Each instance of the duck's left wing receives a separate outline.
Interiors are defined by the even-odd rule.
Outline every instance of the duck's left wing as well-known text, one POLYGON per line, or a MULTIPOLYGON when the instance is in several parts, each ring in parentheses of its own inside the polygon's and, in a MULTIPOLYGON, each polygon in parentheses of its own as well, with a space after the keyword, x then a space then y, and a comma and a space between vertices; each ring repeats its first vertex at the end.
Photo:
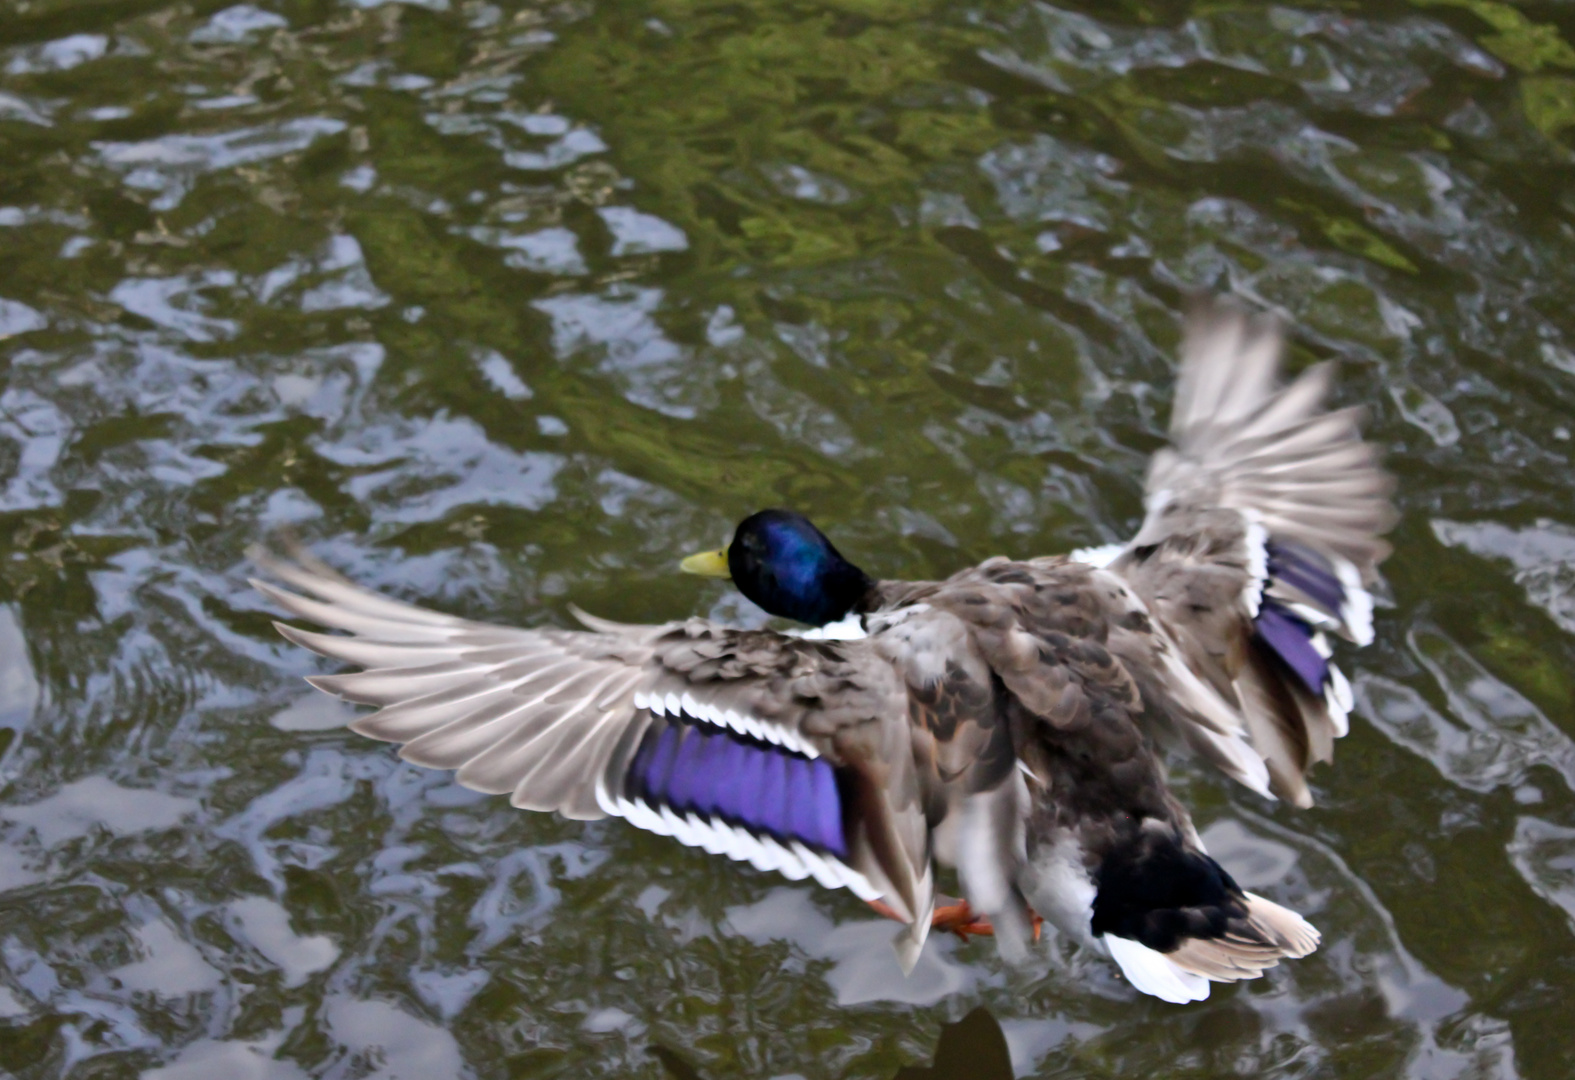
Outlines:
POLYGON ((361 735, 402 744, 401 757, 427 767, 455 769, 457 781, 478 791, 509 794, 514 806, 586 819, 612 815, 711 852, 885 902, 902 918, 928 929, 933 890, 923 784, 910 747, 907 691, 898 673, 864 641, 806 641, 775 633, 724 628, 699 619, 656 626, 630 626, 579 615, 589 630, 521 629, 476 622, 398 602, 355 585, 307 555, 285 562, 254 552, 254 560, 289 589, 256 580, 253 585, 286 612, 347 634, 318 633, 275 624, 291 642, 366 670, 308 679, 324 692, 378 708, 349 725, 361 735))
MULTIPOLYGON (((1312 763, 1332 758, 1332 741, 1346 733, 1351 697, 1348 681, 1330 661, 1330 634, 1364 645, 1372 639, 1372 600, 1367 590, 1389 548, 1381 536, 1395 521, 1390 479, 1378 465, 1376 449, 1358 434, 1359 410, 1325 410, 1332 374, 1327 364, 1310 368, 1288 385, 1278 385, 1284 332, 1276 319, 1251 315, 1229 301, 1198 305, 1188 322, 1171 425, 1171 446, 1154 455, 1145 493, 1147 514, 1138 534, 1108 561, 1108 569, 1131 586, 1176 645, 1188 669, 1245 724, 1275 793, 1299 805, 1311 805, 1305 774, 1312 763)), ((1230 744, 1192 741, 1205 750, 1230 744)))

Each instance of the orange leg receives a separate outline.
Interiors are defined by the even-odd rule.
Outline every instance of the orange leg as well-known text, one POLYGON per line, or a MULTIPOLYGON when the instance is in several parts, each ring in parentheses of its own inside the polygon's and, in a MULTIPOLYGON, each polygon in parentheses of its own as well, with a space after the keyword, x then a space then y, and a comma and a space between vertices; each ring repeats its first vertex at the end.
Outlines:
MULTIPOLYGON (((975 915, 966 899, 953 900, 947 897, 938 897, 939 903, 935 906, 932 917, 932 929, 952 932, 965 942, 972 936, 993 936, 994 932, 992 925, 987 917, 975 915)), ((871 908, 884 917, 899 921, 904 921, 890 906, 879 900, 868 901, 871 908)), ((1030 911, 1034 941, 1040 940, 1043 919, 1038 914, 1030 911)))
POLYGON ((987 917, 975 916, 968 901, 964 899, 960 899, 953 903, 937 905, 932 913, 932 929, 955 933, 963 942, 967 942, 970 935, 993 936, 994 932, 992 925, 987 917))

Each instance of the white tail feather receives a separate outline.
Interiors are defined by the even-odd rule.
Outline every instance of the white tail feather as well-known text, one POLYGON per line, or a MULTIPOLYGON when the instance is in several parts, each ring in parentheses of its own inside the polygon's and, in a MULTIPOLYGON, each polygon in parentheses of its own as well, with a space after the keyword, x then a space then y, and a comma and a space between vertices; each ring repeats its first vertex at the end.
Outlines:
POLYGON ((1101 939, 1129 982, 1138 990, 1172 1003, 1181 1004, 1207 999, 1210 991, 1210 982, 1207 978, 1181 969, 1163 954, 1147 947, 1134 940, 1113 935, 1104 935, 1101 939))

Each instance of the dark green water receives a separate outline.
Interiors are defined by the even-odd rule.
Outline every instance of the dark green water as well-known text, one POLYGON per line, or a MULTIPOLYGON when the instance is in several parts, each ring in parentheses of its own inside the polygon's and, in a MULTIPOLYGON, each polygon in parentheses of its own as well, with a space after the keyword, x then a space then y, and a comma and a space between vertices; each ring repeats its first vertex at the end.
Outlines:
POLYGON ((1460 0, 1318 5, 735 0, 371 3, 4 0, 0 29, 0 1074, 152 1080, 636 1076, 875 1078, 930 1062, 942 1027, 983 1003, 1001 1022, 1018 1073, 1052 1077, 1568 1078, 1575 1066, 1575 154, 1575 7, 1460 0), (1240 292, 1297 320, 1295 363, 1340 356, 1343 400, 1364 403, 1400 482, 1401 521, 1375 648, 1350 657, 1361 708, 1308 813, 1268 804, 1180 761, 1175 773, 1214 850, 1243 883, 1307 913, 1325 932, 1321 952, 1190 1008, 1137 998, 1102 960, 1051 943, 1027 971, 1006 970, 989 942, 936 941, 911 980, 897 975, 885 925, 854 901, 717 862, 614 821, 585 824, 521 814, 335 729, 345 714, 301 685, 313 662, 275 637, 246 577, 245 546, 288 526, 360 581, 476 618, 562 625, 569 600, 610 618, 756 617, 719 587, 674 574, 674 562, 762 504, 798 505, 879 576, 937 576, 992 554, 1031 555, 1127 536, 1138 518, 1142 465, 1164 430, 1183 293, 1197 287, 1240 292))

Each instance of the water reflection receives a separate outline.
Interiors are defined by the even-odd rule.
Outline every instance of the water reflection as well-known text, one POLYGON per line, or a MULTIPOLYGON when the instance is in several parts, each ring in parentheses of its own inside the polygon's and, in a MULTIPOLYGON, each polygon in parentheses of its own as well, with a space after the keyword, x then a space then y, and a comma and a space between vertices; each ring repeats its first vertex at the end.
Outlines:
MULTIPOLYGON (((1014 1059, 1001 1026, 989 1010, 981 1006, 974 1009, 956 1022, 942 1025, 931 1066, 903 1066, 893 1075, 892 1080, 1011 1080, 1022 1073, 1014 1068, 1014 1059)), ((701 1073, 677 1051, 658 1045, 650 1049, 672 1080, 704 1080, 701 1073)), ((785 1074, 775 1080, 790 1080, 800 1074, 785 1074)))
POLYGON ((1562 909, 1575 925, 1575 829, 1561 827, 1533 817, 1522 817, 1517 821, 1514 839, 1508 849, 1515 867, 1539 896, 1562 909))
POLYGON ((0 818, 29 829, 43 848, 54 847, 68 840, 86 836, 97 827, 122 836, 151 830, 172 829, 198 810, 197 800, 168 795, 158 791, 124 787, 105 777, 92 776, 66 785, 50 796, 37 802, 0 808, 0 818))
POLYGON ((234 901, 226 906, 225 920, 232 937, 249 944, 269 962, 281 970, 283 977, 282 985, 288 989, 303 985, 310 976, 331 966, 339 955, 339 948, 325 935, 300 936, 292 930, 286 908, 270 898, 258 896, 234 901))
POLYGON ((1512 568, 1514 579, 1525 591, 1529 600, 1546 611, 1566 632, 1575 633, 1575 531, 1546 519, 1530 527, 1518 530, 1495 522, 1465 523, 1439 519, 1432 522, 1433 533, 1444 544, 1465 549, 1478 556, 1507 562, 1512 568))
POLYGON ((175 998, 217 990, 221 984, 221 974, 206 962, 199 951, 180 936, 177 929, 162 919, 155 919, 134 930, 134 950, 142 958, 107 971, 107 977, 112 986, 135 992, 140 991, 168 998, 175 998))
POLYGON ((894 1080, 1008 1080, 1016 1075, 1006 1037, 994 1016, 986 1008, 978 1007, 955 1023, 943 1025, 935 1051, 933 1065, 929 1067, 904 1067, 895 1074, 894 1080))
POLYGON ((304 117, 209 135, 170 135, 142 142, 104 142, 94 145, 104 166, 119 173, 126 187, 153 195, 148 205, 154 211, 169 211, 177 208, 201 176, 273 159, 304 150, 318 138, 345 130, 344 122, 321 117, 304 117))
POLYGON ((1447 712, 1436 709, 1418 690, 1379 676, 1362 677, 1358 691, 1373 722, 1398 743, 1422 755, 1459 786, 1480 791, 1521 782, 1534 765, 1546 765, 1558 773, 1570 789, 1575 791, 1575 742, 1555 725, 1528 699, 1489 673, 1487 669, 1434 627, 1422 623, 1409 634, 1408 644, 1449 704, 1447 712))
POLYGON ((776 888, 756 904, 727 910, 726 917, 730 928, 754 941, 789 940, 807 957, 831 962, 823 976, 839 1005, 848 1006, 881 1000, 921 1006, 933 1005, 951 996, 974 991, 981 973, 951 961, 955 941, 939 939, 924 951, 910 976, 904 979, 893 945, 894 928, 876 918, 835 925, 813 905, 803 890, 776 888))

